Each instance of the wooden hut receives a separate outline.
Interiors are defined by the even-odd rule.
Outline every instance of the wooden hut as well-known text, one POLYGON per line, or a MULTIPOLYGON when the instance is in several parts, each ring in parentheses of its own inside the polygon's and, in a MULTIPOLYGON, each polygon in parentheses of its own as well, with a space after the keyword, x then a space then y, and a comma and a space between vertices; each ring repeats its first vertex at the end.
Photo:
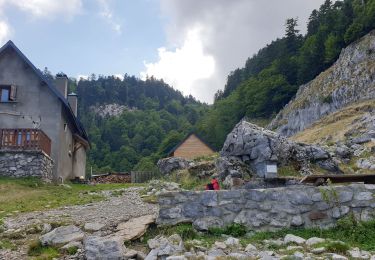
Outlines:
POLYGON ((203 156, 207 156, 211 155, 215 153, 214 149, 195 133, 190 133, 177 145, 167 154, 171 157, 181 157, 187 159, 192 159, 203 156))

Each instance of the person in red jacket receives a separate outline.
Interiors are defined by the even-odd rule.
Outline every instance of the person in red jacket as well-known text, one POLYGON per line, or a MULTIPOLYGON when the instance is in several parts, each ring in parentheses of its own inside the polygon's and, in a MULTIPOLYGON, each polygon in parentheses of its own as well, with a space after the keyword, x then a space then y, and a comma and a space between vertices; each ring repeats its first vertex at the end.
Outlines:
POLYGON ((212 186, 213 184, 213 189, 216 190, 220 190, 220 186, 216 178, 213 178, 211 181, 212 186))

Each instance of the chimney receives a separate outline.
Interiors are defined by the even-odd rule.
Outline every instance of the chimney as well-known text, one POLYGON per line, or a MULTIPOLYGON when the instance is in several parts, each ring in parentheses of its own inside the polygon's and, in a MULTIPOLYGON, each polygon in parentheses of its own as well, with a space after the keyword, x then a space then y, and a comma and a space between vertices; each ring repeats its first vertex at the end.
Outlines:
POLYGON ((77 117, 78 106, 78 102, 77 98, 78 100, 77 93, 76 95, 73 91, 72 93, 68 94, 68 98, 67 96, 68 102, 75 116, 77 117))
POLYGON ((55 83, 56 81, 56 87, 59 91, 64 97, 65 98, 67 98, 68 84, 68 77, 63 73, 58 73, 57 75, 56 73, 56 78, 55 83))

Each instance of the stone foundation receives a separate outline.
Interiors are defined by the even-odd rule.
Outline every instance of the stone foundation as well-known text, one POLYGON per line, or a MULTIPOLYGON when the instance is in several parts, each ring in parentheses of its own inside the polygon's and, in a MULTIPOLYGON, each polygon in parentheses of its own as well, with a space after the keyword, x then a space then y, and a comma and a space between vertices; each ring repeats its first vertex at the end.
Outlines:
POLYGON ((357 219, 366 221, 372 219, 375 214, 375 185, 352 184, 347 186, 333 186, 317 187, 300 185, 279 188, 244 190, 203 191, 199 192, 190 191, 165 193, 158 198, 160 209, 157 222, 160 226, 185 222, 193 223, 196 228, 204 230, 211 226, 225 226, 232 223, 240 223, 253 230, 273 230, 292 227, 331 227, 341 218, 353 213, 357 219))
POLYGON ((43 179, 45 181, 52 181, 52 176, 53 160, 49 156, 44 153, 40 151, 0 151, 0 176, 13 177, 19 178, 24 177, 35 177, 43 179))

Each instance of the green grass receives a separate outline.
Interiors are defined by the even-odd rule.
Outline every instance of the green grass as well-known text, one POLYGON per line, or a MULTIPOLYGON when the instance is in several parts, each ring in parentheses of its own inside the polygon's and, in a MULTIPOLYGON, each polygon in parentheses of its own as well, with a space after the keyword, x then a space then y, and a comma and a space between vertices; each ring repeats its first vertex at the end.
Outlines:
POLYGON ((196 162, 208 161, 212 161, 219 157, 219 153, 215 153, 211 155, 197 157, 192 160, 196 162))
POLYGON ((74 246, 67 248, 67 250, 66 250, 69 255, 75 255, 77 253, 78 249, 78 247, 77 246, 74 246))
POLYGON ((330 252, 333 252, 341 254, 345 254, 348 249, 349 251, 350 247, 346 243, 339 241, 330 241, 325 245, 326 249, 330 252))
POLYGON ((223 234, 228 235, 235 237, 239 237, 244 236, 247 232, 247 228, 240 224, 234 223, 232 224, 227 226, 223 228, 217 228, 217 227, 208 229, 210 230, 207 232, 212 235, 219 236, 223 234))
POLYGON ((290 166, 283 166, 278 168, 278 176, 281 177, 287 177, 291 176, 296 177, 300 177, 301 175, 299 171, 294 168, 296 167, 290 166))
POLYGON ((102 200, 104 197, 99 194, 91 194, 103 190, 113 190, 123 188, 127 188, 131 186, 135 186, 135 184, 99 184, 95 185, 77 184, 67 184, 70 186, 62 186, 44 183, 38 179, 32 178, 24 178, 20 179, 0 177, 0 220, 8 215, 13 215, 22 212, 26 212, 50 209, 68 205, 74 205, 90 203, 102 200))
POLYGON ((10 241, 11 240, 5 239, 0 239, 0 249, 9 249, 14 250, 18 247, 10 241))
POLYGON ((60 254, 57 248, 48 246, 42 246, 42 245, 38 240, 34 241, 29 244, 28 255, 32 257, 31 259, 40 260, 50 260, 56 258, 60 256, 60 254))
POLYGON ((197 231, 193 228, 191 224, 185 223, 187 224, 184 223, 173 226, 158 226, 154 225, 150 226, 146 233, 143 237, 143 241, 147 242, 148 240, 157 236, 157 235, 170 236, 174 234, 176 234, 180 235, 183 240, 196 239, 199 235, 197 231))

